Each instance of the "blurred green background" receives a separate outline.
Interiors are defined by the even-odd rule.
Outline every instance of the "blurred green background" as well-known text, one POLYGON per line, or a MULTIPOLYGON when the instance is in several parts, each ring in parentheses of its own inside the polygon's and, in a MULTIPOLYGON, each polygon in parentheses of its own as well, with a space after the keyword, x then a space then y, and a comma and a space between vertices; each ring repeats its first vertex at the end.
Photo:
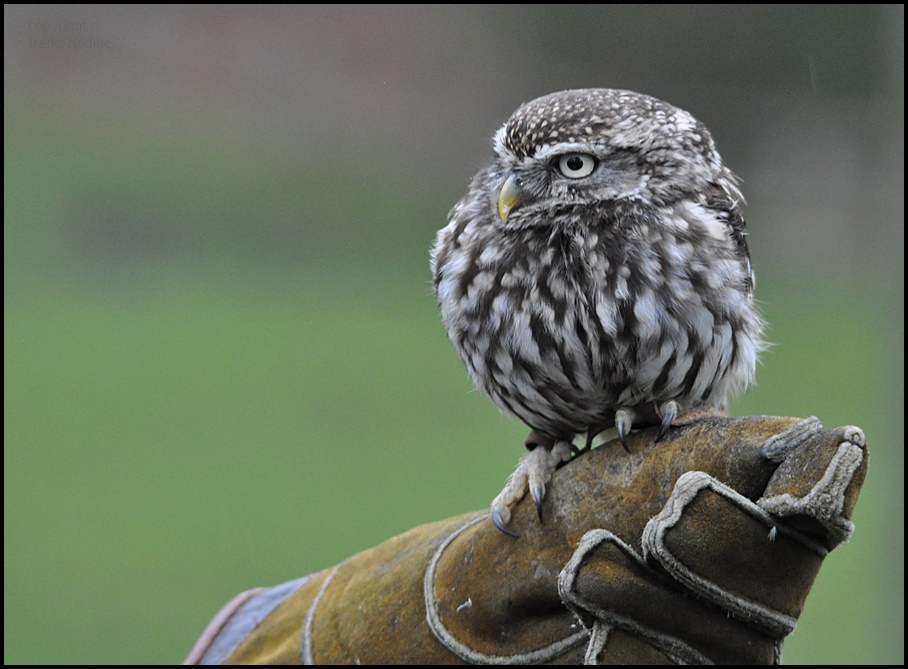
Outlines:
POLYGON ((519 103, 557 89, 593 86, 635 89, 685 107, 709 126, 727 163, 742 177, 758 288, 775 347, 764 357, 758 386, 731 407, 735 414, 817 415, 827 427, 855 423, 867 432, 872 460, 851 541, 828 558, 784 656, 788 663, 903 663, 903 545, 904 89, 903 6, 708 6, 276 7, 20 6, 4 7, 4 659, 6 663, 172 663, 182 659, 217 608, 242 589, 279 583, 326 567, 418 524, 487 506, 521 455, 525 429, 474 391, 439 322, 429 285, 428 246, 475 171, 488 159, 490 135, 519 103))

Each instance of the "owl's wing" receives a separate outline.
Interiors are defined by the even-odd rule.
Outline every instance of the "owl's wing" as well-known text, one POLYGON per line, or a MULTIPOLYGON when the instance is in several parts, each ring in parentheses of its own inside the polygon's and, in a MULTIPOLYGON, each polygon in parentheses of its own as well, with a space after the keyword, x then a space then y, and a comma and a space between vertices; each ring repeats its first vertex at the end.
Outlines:
POLYGON ((716 217, 727 226, 731 238, 735 245, 735 252, 747 269, 747 282, 746 289, 749 295, 754 291, 755 279, 746 238, 748 234, 739 201, 731 198, 725 190, 716 187, 715 191, 707 198, 706 207, 715 213, 716 217))

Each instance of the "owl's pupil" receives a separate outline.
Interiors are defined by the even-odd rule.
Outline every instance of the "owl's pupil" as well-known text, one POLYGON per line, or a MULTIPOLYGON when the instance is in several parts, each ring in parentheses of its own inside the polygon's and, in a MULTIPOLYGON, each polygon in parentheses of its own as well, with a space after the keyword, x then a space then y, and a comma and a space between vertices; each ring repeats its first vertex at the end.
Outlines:
POLYGON ((570 156, 567 161, 567 167, 571 170, 580 170, 583 166, 583 161, 580 157, 576 156, 570 156))

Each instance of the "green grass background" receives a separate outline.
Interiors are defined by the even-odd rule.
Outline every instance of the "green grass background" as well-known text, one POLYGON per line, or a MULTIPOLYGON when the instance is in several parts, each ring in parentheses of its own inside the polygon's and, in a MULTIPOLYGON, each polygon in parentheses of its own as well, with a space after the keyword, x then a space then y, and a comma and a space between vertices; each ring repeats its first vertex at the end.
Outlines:
MULTIPOLYGON (((241 589, 279 583, 329 566, 413 526, 488 505, 519 458, 526 430, 475 392, 442 330, 430 292, 427 248, 478 161, 461 163, 453 184, 387 168, 378 152, 299 155, 280 143, 258 143, 239 132, 216 137, 199 120, 93 112, 5 99, 4 206, 4 660, 8 663, 167 663, 180 661, 217 609, 241 589)), ((867 432, 872 463, 855 517, 855 538, 827 558, 797 629, 784 646, 788 663, 900 663, 903 659, 903 266, 867 273, 873 258, 855 257, 852 264, 793 263, 773 257, 781 242, 760 232, 760 208, 748 212, 759 273, 758 292, 776 344, 764 357, 757 387, 732 405, 733 414, 817 415, 826 426, 857 424, 867 432)), ((497 119, 477 131, 489 135, 497 119)))
MULTIPOLYGON (((4 589, 6 661, 88 662, 177 661, 219 606, 240 589, 279 582, 322 568, 417 524, 485 506, 521 453, 522 425, 500 416, 490 402, 471 391, 464 371, 444 336, 429 292, 425 252, 402 258, 393 271, 377 260, 372 273, 322 270, 311 274, 213 260, 197 267, 150 266, 127 272, 99 265, 80 273, 55 265, 52 239, 42 239, 29 252, 9 248, 5 273, 4 589)), ((873 465, 856 516, 856 541, 831 554, 787 652, 789 661, 881 658, 899 610, 897 574, 888 561, 900 554, 900 526, 890 496, 902 479, 893 397, 900 377, 888 359, 899 324, 864 296, 871 286, 850 285, 820 301, 803 299, 819 286, 787 286, 760 281, 773 338, 782 342, 766 356, 758 387, 734 405, 735 413, 816 414, 828 425, 855 423, 867 429, 873 465)), ((35 155, 58 156, 61 147, 25 124, 8 135, 5 220, 50 224, 28 212, 52 210, 118 158, 115 146, 92 157, 75 186, 21 172, 35 155)), ((145 169, 180 184, 192 176, 173 172, 183 149, 175 143, 145 169)), ((237 177, 233 161, 211 158, 205 172, 228 183, 237 177)), ((243 180, 266 184, 274 175, 249 171, 255 160, 243 160, 243 180)), ((191 219, 201 205, 188 194, 173 204, 191 219)), ((226 187, 217 196, 227 209, 245 204, 226 187)), ((293 206, 301 173, 278 196, 293 206)), ((90 143, 65 147, 74 156, 90 149, 90 143)), ((8 235, 38 236, 9 226, 8 235)))

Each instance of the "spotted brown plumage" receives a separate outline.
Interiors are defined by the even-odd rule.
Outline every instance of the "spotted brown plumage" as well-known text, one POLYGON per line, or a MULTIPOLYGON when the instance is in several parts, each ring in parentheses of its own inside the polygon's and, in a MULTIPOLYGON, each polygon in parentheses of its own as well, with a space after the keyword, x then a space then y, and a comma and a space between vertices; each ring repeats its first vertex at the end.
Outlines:
POLYGON ((433 282, 444 326, 476 386, 504 410, 531 427, 530 453, 493 506, 493 519, 504 528, 512 506, 529 487, 539 505, 550 472, 570 454, 575 436, 586 436, 586 447, 601 430, 615 426, 623 443, 632 425, 658 423, 664 432, 680 413, 707 408, 724 409, 728 398, 751 384, 765 326, 753 302, 754 285, 736 176, 724 166, 707 129, 687 112, 644 94, 608 89, 562 91, 523 104, 494 135, 494 161, 474 177, 467 193, 451 211, 449 224, 439 232, 432 253, 433 282))

